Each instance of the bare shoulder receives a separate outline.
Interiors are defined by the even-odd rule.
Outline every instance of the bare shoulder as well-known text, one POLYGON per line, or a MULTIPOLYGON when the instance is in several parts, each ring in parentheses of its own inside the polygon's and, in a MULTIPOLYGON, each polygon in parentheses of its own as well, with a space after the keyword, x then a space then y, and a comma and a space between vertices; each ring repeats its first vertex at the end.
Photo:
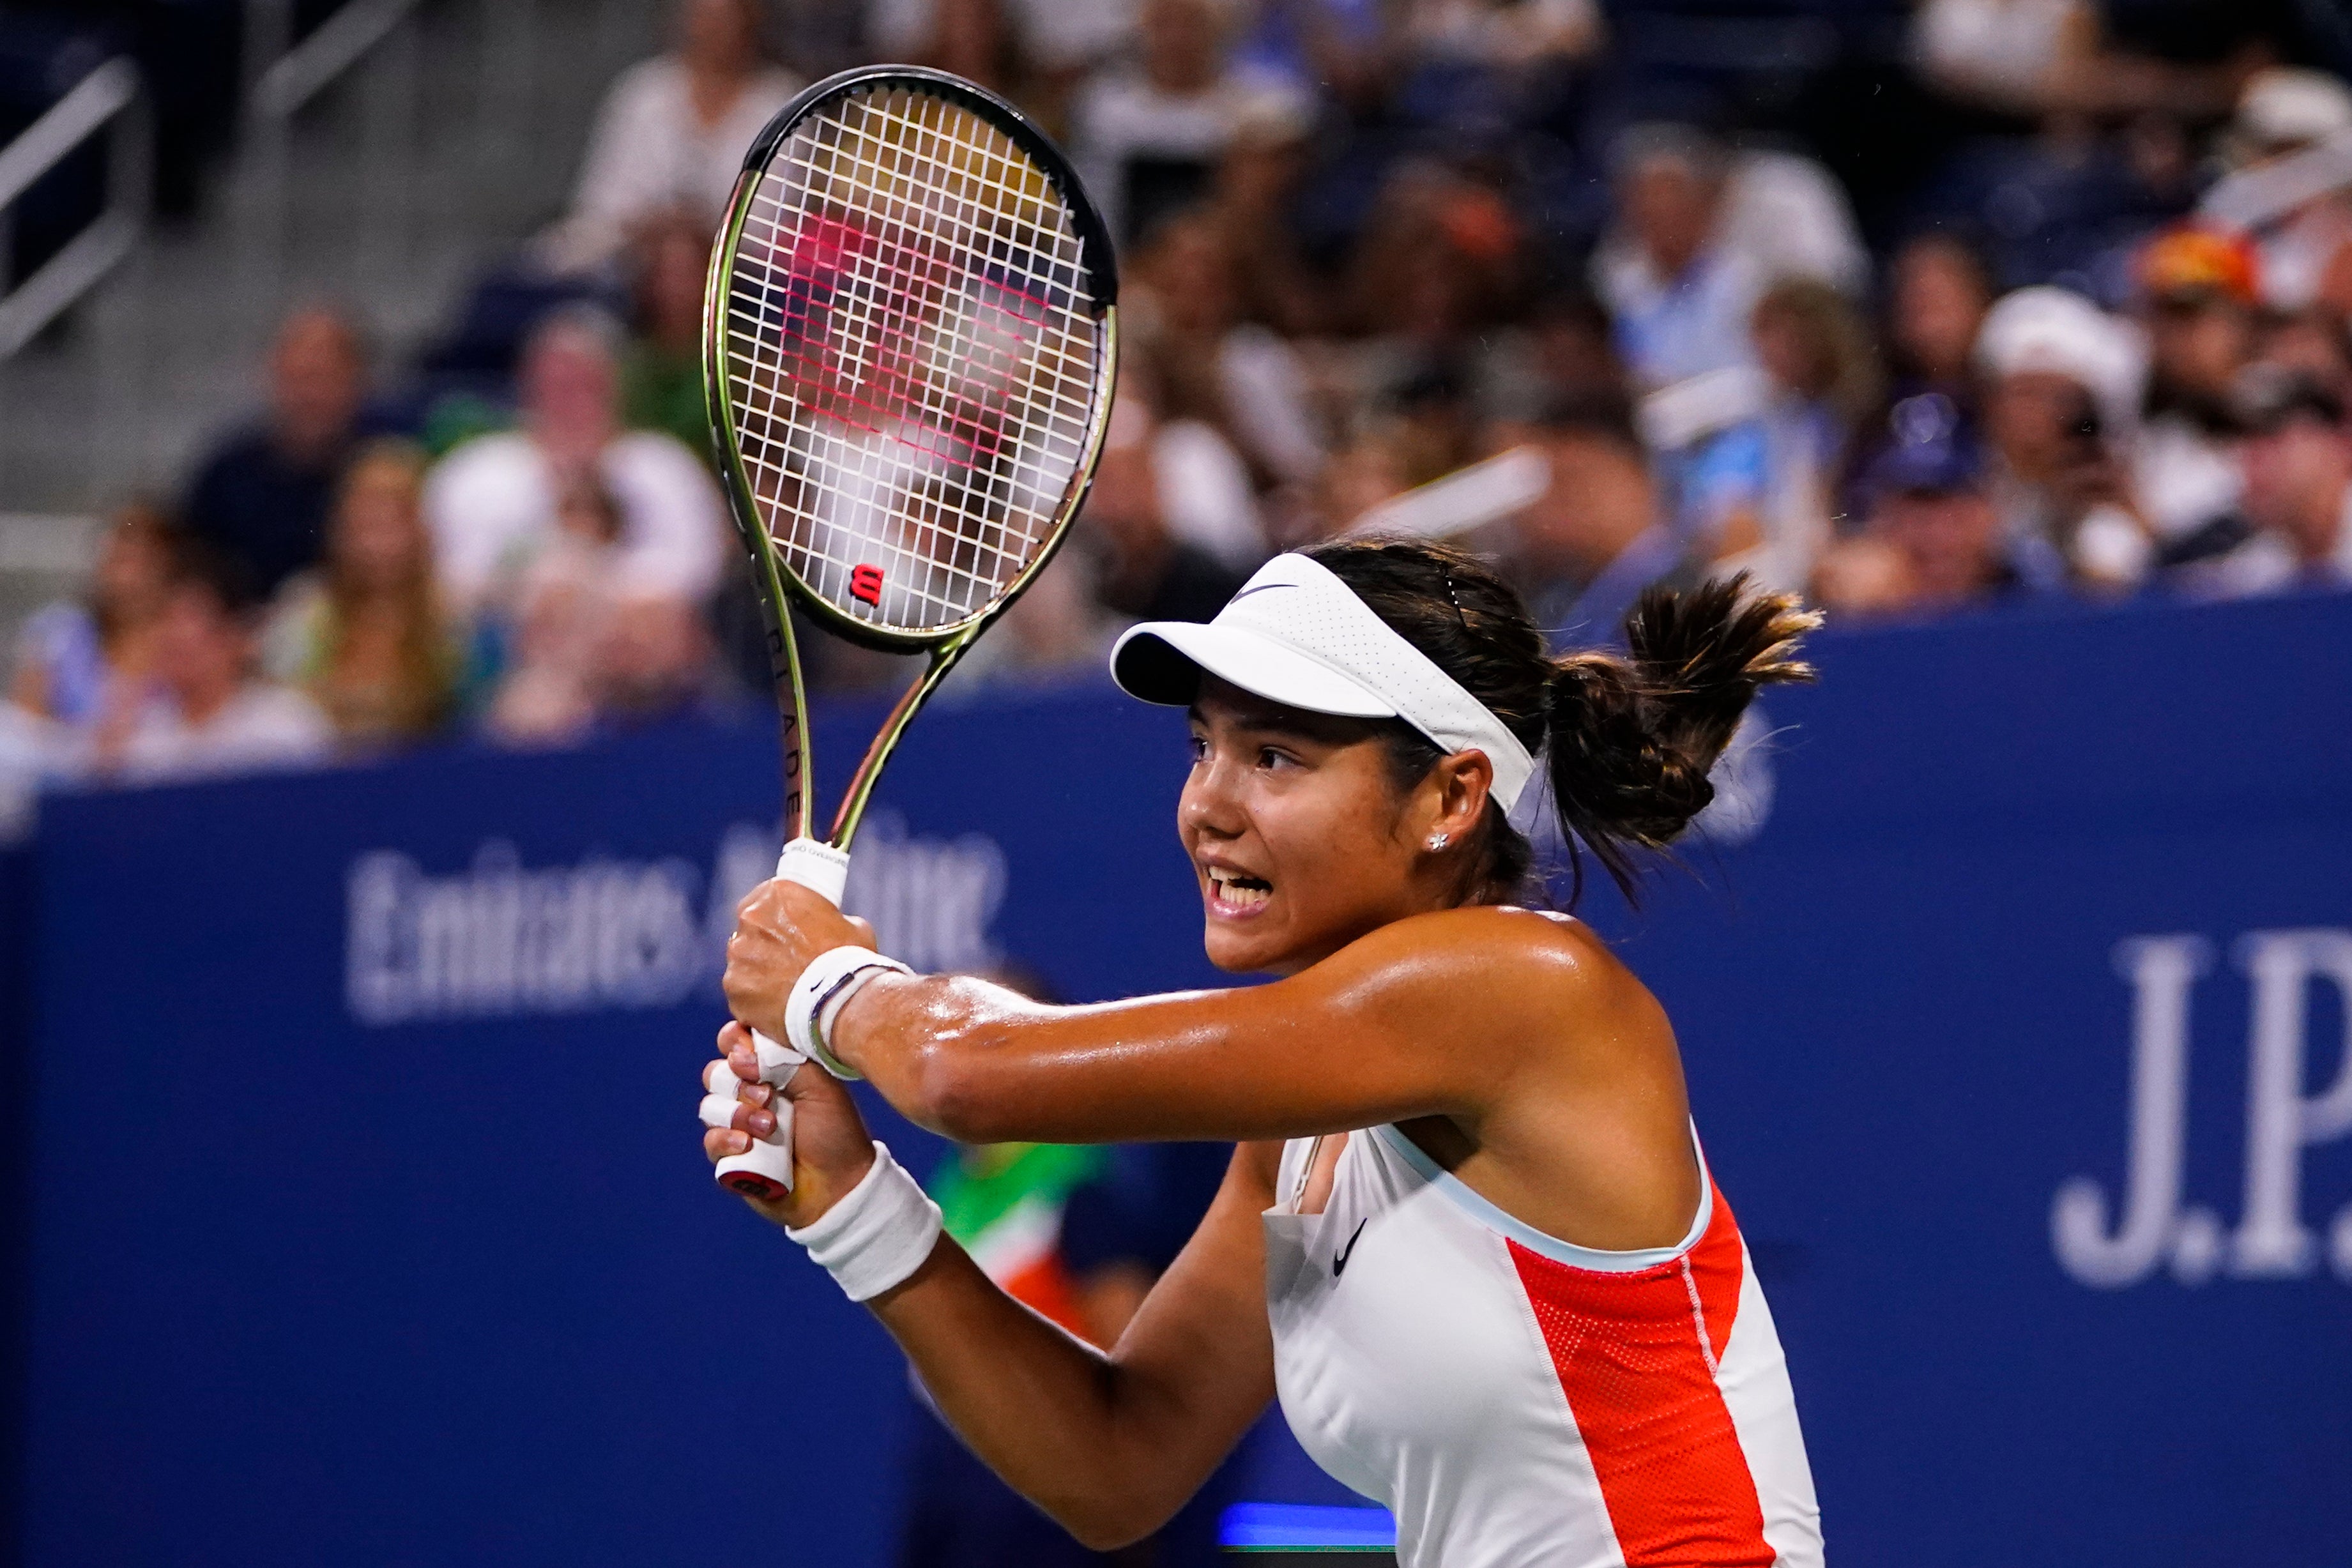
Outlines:
POLYGON ((1338 956, 1391 1007, 1433 1003, 1458 1018, 1475 1018, 1486 1028, 1508 1028, 1520 1019, 1556 1020, 1564 1009, 1582 1013, 1650 1005, 1647 991, 1589 925, 1570 916, 1515 906, 1482 905, 1436 912, 1398 921, 1370 934, 1338 956))
POLYGON ((1475 905, 1433 913, 1397 922, 1378 934, 1423 951, 1448 967, 1459 967, 1501 977, 1505 972, 1535 983, 1549 982, 1580 987, 1615 982, 1630 975, 1622 963, 1590 926, 1571 915, 1513 905, 1475 905))

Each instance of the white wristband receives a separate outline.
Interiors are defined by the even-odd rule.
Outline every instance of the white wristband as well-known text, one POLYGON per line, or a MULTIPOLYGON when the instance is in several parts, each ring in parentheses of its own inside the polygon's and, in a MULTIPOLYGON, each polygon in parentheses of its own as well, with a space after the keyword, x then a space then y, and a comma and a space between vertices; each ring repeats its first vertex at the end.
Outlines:
POLYGON ((784 1020, 787 1043, 819 1062, 838 1078, 851 1081, 860 1076, 840 1061, 828 1047, 824 1034, 851 995, 877 972, 913 973, 906 965, 863 946, 845 945, 818 955, 806 967, 788 996, 784 1020))
POLYGON ((832 1274, 852 1301, 865 1301, 906 1281, 929 1258, 943 1228, 940 1209, 877 1139, 874 1164, 857 1185, 810 1226, 785 1232, 807 1249, 812 1259, 832 1274))

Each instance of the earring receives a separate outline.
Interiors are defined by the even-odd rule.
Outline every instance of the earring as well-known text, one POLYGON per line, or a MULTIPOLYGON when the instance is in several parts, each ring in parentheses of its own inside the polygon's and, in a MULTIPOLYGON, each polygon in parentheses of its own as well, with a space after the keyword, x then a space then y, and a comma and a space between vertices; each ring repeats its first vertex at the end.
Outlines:
POLYGON ((1433 852, 1444 850, 1450 841, 1449 835, 1441 832, 1432 836, 1427 841, 1427 848, 1433 852))

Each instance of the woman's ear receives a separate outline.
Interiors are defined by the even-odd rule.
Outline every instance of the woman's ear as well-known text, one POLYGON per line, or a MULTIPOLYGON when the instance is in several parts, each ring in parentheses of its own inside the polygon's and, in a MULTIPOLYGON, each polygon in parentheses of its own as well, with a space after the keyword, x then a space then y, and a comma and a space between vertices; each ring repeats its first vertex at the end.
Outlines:
POLYGON ((1436 850, 1465 841, 1483 818, 1493 783, 1493 765, 1483 751, 1467 750, 1441 758, 1430 774, 1433 815, 1426 835, 1425 847, 1436 850))

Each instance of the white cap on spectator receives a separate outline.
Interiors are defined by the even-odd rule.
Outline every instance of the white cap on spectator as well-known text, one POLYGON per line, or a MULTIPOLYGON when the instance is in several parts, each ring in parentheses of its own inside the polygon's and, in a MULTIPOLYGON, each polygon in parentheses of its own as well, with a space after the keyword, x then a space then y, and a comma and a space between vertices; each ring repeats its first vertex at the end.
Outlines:
POLYGON ((2267 151, 2323 141, 2352 130, 2352 90, 2336 78, 2324 71, 2294 68, 2273 68, 2257 72, 2250 78, 2241 97, 2234 128, 2243 139, 2267 151))
POLYGON ((2146 369, 2145 349, 2137 330, 2074 292, 2053 287, 2036 286, 2012 291, 1996 303, 1984 320, 1975 347, 1978 362, 1991 377, 2036 371, 2053 373, 2075 382, 2094 394, 2109 430, 2126 430, 2137 423, 2146 369))

